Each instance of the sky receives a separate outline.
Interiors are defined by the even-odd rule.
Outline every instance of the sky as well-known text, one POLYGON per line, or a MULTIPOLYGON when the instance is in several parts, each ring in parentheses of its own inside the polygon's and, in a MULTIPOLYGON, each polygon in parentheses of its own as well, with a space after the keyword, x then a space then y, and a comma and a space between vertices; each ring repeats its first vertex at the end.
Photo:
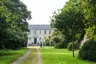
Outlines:
POLYGON ((59 9, 63 8, 63 7, 68 0, 20 0, 27 6, 27 9, 33 13, 31 13, 32 19, 27 21, 29 22, 27 23, 32 24, 50 24, 50 17, 52 16, 52 12, 57 11, 57 9, 59 9))

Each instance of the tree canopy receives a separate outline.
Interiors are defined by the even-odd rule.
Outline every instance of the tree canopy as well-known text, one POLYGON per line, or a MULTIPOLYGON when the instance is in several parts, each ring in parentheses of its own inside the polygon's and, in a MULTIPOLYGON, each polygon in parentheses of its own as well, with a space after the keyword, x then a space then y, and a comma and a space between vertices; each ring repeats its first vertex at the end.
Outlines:
POLYGON ((87 21, 86 22, 86 32, 89 39, 93 39, 96 40, 96 0, 82 0, 82 5, 84 12, 84 16, 87 21))
POLYGON ((76 39, 75 40, 80 38, 82 35, 83 34, 84 36, 85 31, 84 30, 85 26, 84 22, 85 23, 84 17, 81 5, 81 0, 76 0, 78 1, 74 0, 69 0, 66 4, 61 10, 59 13, 54 12, 54 13, 51 19, 51 25, 52 27, 57 29, 61 31, 65 36, 66 39, 71 41, 67 41, 70 42, 73 40, 72 38, 76 39))
POLYGON ((22 47, 22 46, 26 45, 27 41, 28 24, 27 21, 28 20, 32 19, 31 18, 30 12, 31 14, 31 12, 27 10, 27 9, 26 5, 21 2, 19 1, 21 0, 5 0, 7 1, 3 0, 0 0, 0 48, 9 48, 13 49, 22 47))

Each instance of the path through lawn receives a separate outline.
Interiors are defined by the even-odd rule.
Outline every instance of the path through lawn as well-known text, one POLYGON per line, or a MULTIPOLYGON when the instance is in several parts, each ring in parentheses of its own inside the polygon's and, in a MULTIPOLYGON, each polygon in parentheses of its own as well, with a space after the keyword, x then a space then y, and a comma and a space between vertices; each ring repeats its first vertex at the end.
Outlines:
POLYGON ((30 50, 26 53, 24 53, 26 54, 18 59, 13 63, 11 64, 42 64, 42 60, 39 48, 38 47, 36 48, 30 48, 30 50))
POLYGON ((41 50, 42 60, 44 64, 96 64, 95 62, 86 61, 78 59, 77 54, 78 56, 78 51, 75 51, 75 58, 72 57, 72 52, 67 50, 68 49, 62 49, 48 48, 41 48, 41 50))
POLYGON ((38 64, 42 64, 42 59, 41 54, 39 50, 40 49, 37 49, 38 53, 38 64))
POLYGON ((31 52, 32 49, 31 49, 21 57, 11 64, 22 64, 24 62, 31 52))

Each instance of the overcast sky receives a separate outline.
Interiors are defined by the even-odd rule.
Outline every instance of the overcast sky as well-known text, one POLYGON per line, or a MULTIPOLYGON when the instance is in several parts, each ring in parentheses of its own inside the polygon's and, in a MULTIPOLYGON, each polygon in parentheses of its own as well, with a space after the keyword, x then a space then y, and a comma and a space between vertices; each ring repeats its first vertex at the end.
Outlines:
POLYGON ((31 15, 32 15, 32 19, 29 21, 27 22, 30 24, 50 24, 49 20, 50 22, 50 16, 52 16, 52 13, 54 10, 61 9, 68 0, 21 0, 23 3, 27 5, 28 10, 32 12, 31 15))

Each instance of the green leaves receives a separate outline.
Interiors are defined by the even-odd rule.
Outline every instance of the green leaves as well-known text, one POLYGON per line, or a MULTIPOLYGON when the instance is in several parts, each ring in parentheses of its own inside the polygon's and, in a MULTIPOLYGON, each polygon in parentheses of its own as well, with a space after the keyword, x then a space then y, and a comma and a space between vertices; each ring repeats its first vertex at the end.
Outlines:
MULTIPOLYGON (((57 29, 61 31, 66 37, 67 38, 69 38, 71 35, 71 39, 68 39, 72 41, 72 37, 75 37, 73 38, 77 39, 76 35, 79 34, 79 36, 83 33, 81 32, 84 32, 85 25, 84 22, 84 16, 81 4, 81 0, 78 1, 74 0, 69 0, 69 2, 67 2, 65 6, 64 6, 60 12, 61 13, 57 13, 53 14, 53 15, 51 19, 51 23, 52 27, 57 29)), ((77 37, 79 38, 81 37, 77 37)))
POLYGON ((19 1, 21 0, 16 1, 18 0, 10 0, 4 1, 6 0, 1 0, 0 3, 0 45, 2 45, 0 48, 5 47, 3 48, 8 48, 15 49, 17 47, 18 48, 22 47, 25 43, 26 42, 27 44, 27 38, 28 26, 27 19, 31 19, 30 11, 28 11, 26 5, 21 2, 19 1))
POLYGON ((86 24, 87 28, 86 26, 86 32, 89 39, 93 39, 96 40, 96 1, 94 0, 86 0, 82 1, 83 4, 84 16, 87 21, 86 24))

